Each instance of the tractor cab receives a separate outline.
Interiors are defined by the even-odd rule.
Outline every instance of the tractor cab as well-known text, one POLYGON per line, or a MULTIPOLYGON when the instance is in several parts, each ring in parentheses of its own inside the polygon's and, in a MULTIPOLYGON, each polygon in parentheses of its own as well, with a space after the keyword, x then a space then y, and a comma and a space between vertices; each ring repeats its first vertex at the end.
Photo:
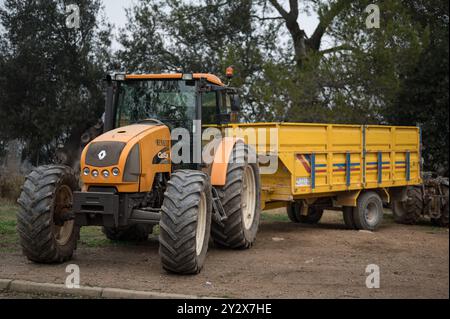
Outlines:
POLYGON ((145 122, 149 120, 160 122, 172 129, 179 128, 185 128, 194 133, 197 128, 193 126, 200 121, 201 125, 217 125, 237 122, 240 105, 237 89, 226 86, 216 75, 198 73, 192 74, 179 74, 161 74, 135 75, 115 74, 107 77, 107 98, 105 118, 105 131, 133 124, 145 122))

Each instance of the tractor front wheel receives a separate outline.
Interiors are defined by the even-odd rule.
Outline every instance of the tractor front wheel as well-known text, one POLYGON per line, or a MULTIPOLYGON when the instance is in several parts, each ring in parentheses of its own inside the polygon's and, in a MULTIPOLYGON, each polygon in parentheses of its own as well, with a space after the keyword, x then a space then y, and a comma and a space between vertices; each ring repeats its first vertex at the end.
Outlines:
POLYGON ((17 227, 23 252, 29 260, 40 263, 61 263, 71 259, 79 238, 79 228, 76 224, 72 215, 73 191, 78 189, 76 177, 72 169, 64 165, 37 167, 32 173, 27 176, 18 201, 20 208, 17 215, 17 227))
POLYGON ((159 241, 160 243, 160 255, 163 268, 169 272, 185 275, 199 273, 203 267, 207 252, 210 235, 212 212, 212 200, 211 185, 208 176, 202 172, 189 170, 179 170, 174 173, 168 183, 161 212, 160 231, 159 241))

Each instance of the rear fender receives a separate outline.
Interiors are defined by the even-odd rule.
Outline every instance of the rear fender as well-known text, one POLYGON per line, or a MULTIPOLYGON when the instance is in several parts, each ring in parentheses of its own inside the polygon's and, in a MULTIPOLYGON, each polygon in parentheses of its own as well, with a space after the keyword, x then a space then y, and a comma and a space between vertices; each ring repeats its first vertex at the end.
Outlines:
POLYGON ((230 160, 231 155, 234 147, 237 143, 244 143, 244 140, 240 138, 230 137, 224 137, 220 142, 215 153, 211 171, 211 184, 214 186, 225 186, 228 167, 230 160))

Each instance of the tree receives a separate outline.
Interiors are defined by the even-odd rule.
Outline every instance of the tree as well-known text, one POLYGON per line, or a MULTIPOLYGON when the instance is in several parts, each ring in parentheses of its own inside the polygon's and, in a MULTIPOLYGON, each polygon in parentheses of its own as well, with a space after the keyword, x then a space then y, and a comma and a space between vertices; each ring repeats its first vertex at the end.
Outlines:
POLYGON ((0 105, 1 131, 10 139, 20 139, 27 146, 23 157, 30 158, 35 165, 49 160, 58 145, 63 143, 72 136, 81 136, 84 130, 96 123, 104 108, 102 82, 105 72, 104 68, 108 61, 110 41, 110 26, 101 23, 97 17, 101 9, 101 0, 81 0, 69 2, 78 5, 81 19, 80 28, 70 28, 66 26, 66 1, 40 0, 6 0, 0 12, 0 21, 5 30, 3 34, 6 44, 4 62, 2 71, 5 94, 0 105))
POLYGON ((443 175, 448 176, 449 158, 449 77, 448 73, 449 69, 448 59, 449 55, 449 2, 440 0, 426 1, 419 0, 408 3, 411 14, 421 26, 429 35, 429 42, 421 54, 419 60, 414 67, 407 73, 400 87, 400 91, 395 104, 385 112, 386 120, 390 123, 400 125, 407 125, 416 124, 421 126, 423 139, 423 149, 425 169, 438 172, 443 175))

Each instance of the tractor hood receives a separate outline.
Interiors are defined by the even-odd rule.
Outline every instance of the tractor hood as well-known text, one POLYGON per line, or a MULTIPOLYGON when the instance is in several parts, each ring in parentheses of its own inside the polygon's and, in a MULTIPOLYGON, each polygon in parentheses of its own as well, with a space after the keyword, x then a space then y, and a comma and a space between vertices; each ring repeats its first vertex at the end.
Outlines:
POLYGON ((127 126, 110 131, 97 138, 84 148, 81 158, 81 162, 82 180, 85 186, 109 186, 114 187, 120 192, 149 192, 153 184, 153 179, 156 173, 169 173, 171 168, 170 161, 170 150, 171 140, 170 131, 168 127, 164 125, 146 123, 127 126))
POLYGON ((140 124, 132 125, 116 129, 108 132, 100 136, 92 142, 94 143, 103 142, 116 142, 127 143, 141 134, 153 130, 157 129, 161 125, 140 124))
POLYGON ((126 146, 131 143, 134 144, 133 140, 139 141, 139 135, 147 135, 161 128, 161 126, 144 124, 137 124, 116 129, 108 132, 98 137, 87 146, 85 156, 85 164, 94 167, 107 167, 119 164, 120 157, 126 146))

